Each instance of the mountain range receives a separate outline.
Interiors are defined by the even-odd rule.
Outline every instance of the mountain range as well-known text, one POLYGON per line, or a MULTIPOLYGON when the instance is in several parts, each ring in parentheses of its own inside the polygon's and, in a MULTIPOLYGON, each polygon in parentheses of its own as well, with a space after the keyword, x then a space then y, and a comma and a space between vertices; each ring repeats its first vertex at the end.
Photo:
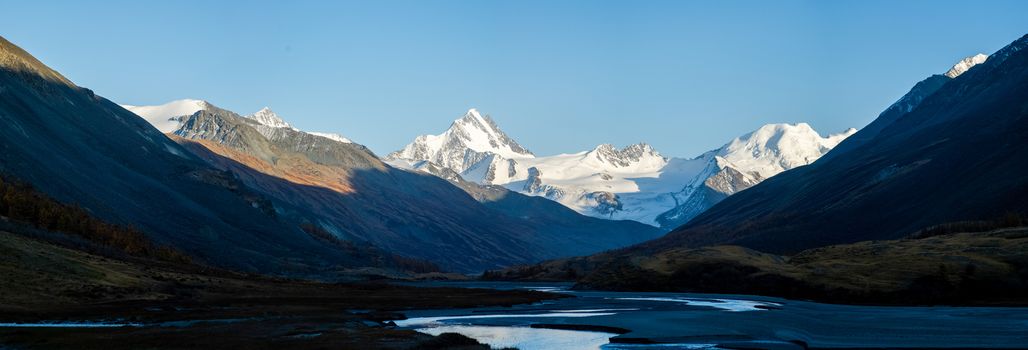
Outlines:
POLYGON ((362 145, 340 135, 299 130, 268 108, 244 116, 202 100, 180 100, 157 106, 118 105, 74 84, 8 41, 0 41, 0 117, 7 127, 0 130, 0 175, 30 184, 42 193, 105 221, 143 231, 158 244, 173 247, 204 263, 244 271, 325 277, 352 274, 428 271, 437 268, 465 272, 593 253, 638 244, 617 254, 649 254, 677 248, 732 244, 766 252, 786 254, 816 247, 872 239, 896 239, 923 228, 952 221, 993 219, 1007 212, 1024 213, 1022 170, 1023 126, 1023 38, 991 56, 977 55, 963 60, 946 73, 924 79, 865 128, 823 137, 806 124, 770 124, 730 141, 723 146, 691 159, 665 157, 644 142, 619 149, 606 143, 588 151, 544 157, 535 155, 501 130, 493 119, 472 108, 441 135, 426 135, 382 159, 362 145))
POLYGON ((180 250, 201 263, 243 271, 328 278, 434 269, 467 272, 558 257, 593 253, 656 238, 661 231, 632 221, 609 221, 582 216, 544 199, 504 191, 483 189, 477 199, 451 182, 423 173, 389 167, 367 148, 335 134, 309 133, 295 129, 268 108, 245 117, 201 100, 181 100, 158 106, 120 106, 74 84, 8 41, 0 41, 0 118, 7 127, 0 131, 0 176, 24 182, 60 202, 79 207, 103 220, 140 229, 157 243, 180 250))
POLYGON ((753 185, 780 172, 813 162, 855 131, 851 129, 839 134, 823 137, 807 124, 770 124, 732 140, 722 146, 691 159, 665 157, 644 142, 619 149, 610 144, 602 144, 591 150, 575 153, 538 157, 501 130, 493 119, 472 108, 440 135, 421 135, 401 150, 389 154, 386 158, 394 166, 425 171, 439 175, 438 170, 452 171, 465 180, 484 185, 501 185, 509 190, 553 200, 585 215, 607 219, 624 219, 636 221, 670 230, 682 224, 726 197, 753 185))
POLYGON ((585 288, 687 290, 722 293, 750 293, 853 302, 966 302, 974 298, 992 298, 1022 295, 1028 286, 1028 258, 1024 249, 1024 226, 1028 219, 1028 142, 1028 34, 987 57, 978 55, 965 59, 946 74, 934 75, 919 83, 871 123, 814 163, 784 172, 729 197, 659 239, 620 250, 496 273, 507 277, 577 276, 585 288))
POLYGON ((332 239, 368 244, 394 253, 434 262, 445 269, 468 272, 548 258, 598 252, 654 238, 660 233, 657 229, 629 221, 611 221, 586 217, 541 198, 530 197, 497 188, 450 182, 428 174, 394 168, 384 163, 370 150, 339 135, 305 132, 293 127, 268 108, 243 116, 201 100, 179 100, 156 106, 124 106, 156 125, 167 122, 170 136, 195 155, 221 170, 234 174, 243 184, 272 199, 277 215, 299 222, 306 229, 332 239))

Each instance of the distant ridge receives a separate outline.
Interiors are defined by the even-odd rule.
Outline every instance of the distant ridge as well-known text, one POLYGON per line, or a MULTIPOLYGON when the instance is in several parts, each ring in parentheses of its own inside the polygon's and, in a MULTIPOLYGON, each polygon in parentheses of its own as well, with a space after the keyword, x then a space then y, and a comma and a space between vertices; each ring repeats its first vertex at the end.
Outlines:
POLYGON ((421 135, 402 149, 388 155, 386 159, 393 165, 428 172, 447 179, 457 176, 467 181, 483 185, 498 185, 523 194, 547 198, 585 215, 606 219, 636 221, 665 229, 677 227, 724 198, 785 170, 811 163, 854 132, 854 128, 825 138, 806 124, 768 124, 721 147, 691 159, 665 157, 649 145, 642 142, 620 148, 610 144, 601 144, 588 151, 550 156, 537 156, 505 134, 492 119, 472 108, 462 117, 452 123, 450 128, 438 135, 421 135))
MULTIPOLYGON (((168 132, 192 153, 218 168, 232 173, 249 187, 274 199, 279 217, 302 222, 305 228, 342 241, 366 242, 390 252, 431 261, 446 269, 470 272, 507 265, 529 263, 543 259, 591 253, 621 247, 653 238, 662 233, 657 229, 634 222, 602 220, 583 216, 545 199, 525 196, 498 188, 440 179, 423 173, 396 169, 385 164, 364 146, 334 134, 307 132, 295 128, 267 107, 251 115, 242 116, 209 103, 179 102, 201 100, 182 100, 159 106, 131 106, 151 122, 162 123, 162 117, 197 110, 189 115, 173 117, 174 127, 168 132), (167 108, 185 104, 183 109, 167 108)), ((472 116, 480 127, 490 122, 481 116, 472 116)))

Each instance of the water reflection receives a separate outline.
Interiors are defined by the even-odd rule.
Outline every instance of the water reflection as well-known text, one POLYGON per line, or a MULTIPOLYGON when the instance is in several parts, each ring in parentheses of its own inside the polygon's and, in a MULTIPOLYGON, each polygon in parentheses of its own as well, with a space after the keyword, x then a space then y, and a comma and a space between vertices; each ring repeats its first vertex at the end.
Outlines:
POLYGON ((495 348, 513 347, 522 350, 562 349, 571 350, 597 350, 609 342, 609 338, 617 334, 612 333, 519 327, 491 326, 451 325, 415 329, 419 332, 434 335, 445 333, 459 333, 495 348))
POLYGON ((400 326, 432 334, 454 331, 494 346, 514 346, 524 349, 683 349, 730 348, 763 349, 841 348, 1022 348, 1028 343, 1028 308, 1008 307, 903 307, 836 305, 756 296, 678 293, 607 292, 569 290, 563 285, 474 282, 473 287, 507 289, 556 289, 570 297, 534 304, 454 310, 411 310, 404 313, 412 319, 397 322, 400 326))
POLYGON ((504 318, 559 318, 568 317, 573 318, 614 315, 617 314, 612 312, 549 312, 551 313, 527 314, 497 314, 475 315, 440 316, 434 317, 415 317, 404 320, 396 321, 397 326, 408 327, 430 324, 437 324, 443 321, 451 321, 477 319, 504 318))
POLYGON ((106 328, 129 327, 141 327, 143 324, 135 323, 114 323, 92 322, 43 322, 39 323, 0 323, 0 328, 106 328))
POLYGON ((769 302, 747 300, 725 299, 703 299, 672 297, 625 297, 621 298, 612 298, 618 300, 647 301, 670 302, 683 303, 692 306, 710 307, 727 311, 734 312, 757 311, 780 307, 781 304, 769 302))

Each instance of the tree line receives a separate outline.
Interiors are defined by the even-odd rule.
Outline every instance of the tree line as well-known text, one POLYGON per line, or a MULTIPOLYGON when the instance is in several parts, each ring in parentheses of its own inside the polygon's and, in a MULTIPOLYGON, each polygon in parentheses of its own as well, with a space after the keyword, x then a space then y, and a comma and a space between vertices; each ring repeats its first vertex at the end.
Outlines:
POLYGON ((79 206, 61 203, 41 193, 27 183, 0 176, 0 216, 7 220, 27 224, 40 229, 74 235, 103 246, 114 248, 130 255, 153 258, 173 262, 190 263, 189 257, 172 248, 155 244, 140 230, 130 225, 119 225, 108 223, 95 217, 79 206))

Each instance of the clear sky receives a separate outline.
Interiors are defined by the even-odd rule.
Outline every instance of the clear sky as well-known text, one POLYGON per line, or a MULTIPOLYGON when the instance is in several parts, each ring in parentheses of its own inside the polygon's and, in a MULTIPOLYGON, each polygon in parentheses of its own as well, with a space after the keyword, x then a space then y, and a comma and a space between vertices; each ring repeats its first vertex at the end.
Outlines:
POLYGON ((419 134, 440 132, 471 106, 493 116, 505 131, 536 154, 545 155, 590 149, 601 142, 620 146, 645 140, 666 155, 692 157, 769 122, 807 122, 824 134, 865 125, 916 82, 978 52, 991 53, 1028 32, 1028 1, 622 1, 382 1, 348 2, 326 1, 14 1, 4 2, 0 33, 76 82, 116 102, 127 104, 158 104, 180 98, 199 98, 246 115, 267 105, 302 130, 338 132, 383 154, 401 147, 419 134))

